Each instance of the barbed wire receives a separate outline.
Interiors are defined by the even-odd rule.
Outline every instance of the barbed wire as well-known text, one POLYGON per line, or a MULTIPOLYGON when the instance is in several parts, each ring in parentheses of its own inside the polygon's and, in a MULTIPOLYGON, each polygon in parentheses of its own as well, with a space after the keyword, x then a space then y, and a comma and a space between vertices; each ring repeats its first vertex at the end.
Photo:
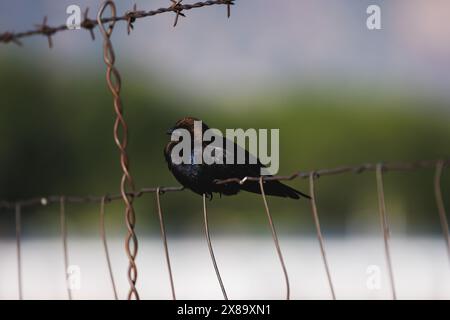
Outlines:
MULTIPOLYGON (((177 192, 185 189, 181 187, 164 187, 144 188, 135 192, 133 180, 129 171, 129 161, 126 149, 128 143, 127 134, 127 125, 123 116, 123 109, 120 97, 121 82, 120 75, 114 64, 115 57, 110 37, 116 22, 123 21, 127 22, 127 33, 130 34, 137 19, 169 12, 175 13, 173 27, 177 26, 180 17, 187 17, 183 11, 214 5, 226 5, 228 18, 235 0, 220 0, 199 2, 192 4, 182 4, 182 0, 169 0, 172 4, 168 7, 149 11, 138 10, 136 4, 122 16, 116 16, 116 8, 113 1, 105 1, 101 7, 96 20, 89 19, 89 8, 85 9, 80 27, 90 32, 91 38, 95 40, 94 28, 99 27, 103 37, 104 59, 107 69, 107 84, 113 96, 116 119, 114 126, 114 139, 120 151, 120 161, 122 172, 120 194, 97 196, 59 196, 37 197, 13 202, 0 200, 0 209, 14 209, 16 217, 16 233, 19 299, 23 297, 22 289, 21 242, 21 220, 22 208, 42 206, 60 203, 61 230, 64 253, 64 261, 66 272, 68 266, 67 231, 65 213, 65 205, 69 203, 101 203, 101 233, 115 299, 117 294, 109 256, 104 227, 104 204, 116 200, 123 200, 125 204, 125 213, 127 229, 126 252, 129 260, 128 277, 130 284, 128 299, 139 297, 136 287, 137 269, 135 261, 138 247, 137 237, 134 231, 135 219, 133 204, 134 199, 148 193, 155 193, 162 237, 167 263, 173 299, 175 299, 175 292, 159 195, 165 192, 177 192), (105 10, 109 6, 112 12, 110 17, 102 17, 105 10)), ((382 174, 391 171, 409 171, 427 168, 435 168, 435 195, 448 254, 450 259, 450 239, 440 183, 443 169, 450 165, 450 159, 440 159, 438 160, 425 160, 413 162, 369 163, 359 165, 309 171, 299 171, 287 176, 237 177, 224 180, 215 180, 216 184, 259 182, 261 192, 277 252, 286 282, 286 298, 290 299, 290 284, 278 238, 264 191, 264 181, 278 180, 309 179, 312 197, 311 204, 323 260, 333 300, 336 299, 321 232, 314 191, 314 179, 325 176, 375 171, 377 179, 377 191, 379 199, 379 210, 384 238, 386 255, 393 298, 396 298, 393 274, 388 242, 390 235, 385 205, 382 174)), ((52 37, 57 33, 72 29, 66 25, 52 27, 47 24, 48 20, 45 16, 43 22, 31 30, 17 33, 5 32, 0 34, 0 42, 7 43, 12 42, 22 46, 21 39, 37 35, 47 36, 49 48, 53 47, 52 37)), ((203 197, 205 230, 211 256, 219 283, 226 300, 227 296, 214 255, 209 234, 205 194, 203 197)), ((72 298, 69 287, 68 296, 72 298)))
MULTIPOLYGON (((123 16, 107 17, 101 19, 101 24, 123 21, 127 23, 127 30, 128 34, 131 32, 137 19, 154 16, 160 14, 173 12, 176 14, 175 19, 174 26, 177 25, 179 16, 185 16, 184 11, 215 5, 227 5, 227 15, 230 16, 230 7, 235 4, 235 0, 214 0, 192 3, 194 4, 182 4, 182 0, 178 1, 170 0, 173 4, 168 7, 148 11, 138 10, 136 5, 134 5, 132 10, 128 10, 123 16)), ((0 43, 14 43, 18 45, 22 45, 21 39, 33 36, 40 35, 47 37, 49 46, 51 49, 53 45, 52 37, 57 33, 70 30, 67 24, 56 26, 49 26, 47 17, 44 17, 43 23, 36 25, 36 29, 31 29, 27 31, 17 32, 11 32, 7 31, 0 34, 0 43)), ((80 27, 86 30, 90 33, 92 39, 94 40, 95 36, 93 32, 94 29, 99 26, 99 22, 88 17, 89 7, 84 10, 83 20, 80 24, 80 27)))

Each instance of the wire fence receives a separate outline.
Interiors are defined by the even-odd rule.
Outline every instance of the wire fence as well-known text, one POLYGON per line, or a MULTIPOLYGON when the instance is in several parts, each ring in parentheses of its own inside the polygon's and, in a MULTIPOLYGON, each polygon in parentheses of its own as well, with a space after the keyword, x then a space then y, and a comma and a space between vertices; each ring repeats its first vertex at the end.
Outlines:
MULTIPOLYGON (((286 299, 290 299, 290 283, 275 225, 265 193, 264 182, 270 180, 281 180, 308 179, 311 198, 310 203, 326 277, 329 286, 331 299, 337 299, 331 273, 331 268, 327 259, 325 241, 322 233, 317 204, 317 197, 315 189, 316 182, 321 176, 334 175, 357 174, 374 172, 378 198, 378 207, 381 229, 384 241, 385 256, 391 290, 392 298, 397 299, 395 287, 395 280, 389 242, 391 235, 386 208, 383 176, 388 172, 404 172, 430 169, 434 169, 433 184, 437 210, 447 251, 448 258, 450 263, 450 240, 448 222, 442 193, 441 178, 445 168, 449 167, 450 159, 411 162, 383 163, 366 164, 307 171, 300 171, 288 176, 258 177, 247 177, 243 179, 230 179, 216 182, 220 184, 225 183, 238 183, 243 184, 249 181, 258 181, 265 210, 282 271, 286 288, 286 299)), ((97 196, 93 195, 83 196, 59 196, 38 197, 11 202, 5 201, 0 201, 0 209, 15 212, 18 285, 19 299, 23 299, 22 280, 21 237, 21 213, 23 208, 31 208, 46 207, 52 205, 59 205, 61 237, 63 247, 65 271, 69 265, 69 256, 67 247, 66 204, 76 204, 87 203, 100 205, 100 233, 108 269, 111 286, 115 299, 119 299, 114 278, 109 254, 104 221, 106 204, 122 200, 122 194, 97 196)), ((185 189, 181 187, 157 187, 153 188, 144 188, 133 193, 127 193, 127 197, 134 199, 150 193, 154 193, 164 251, 171 290, 172 298, 176 299, 175 285, 171 265, 163 212, 161 205, 161 195, 167 192, 180 192, 185 189)), ((206 198, 204 194, 203 199, 203 212, 205 236, 208 246, 210 256, 224 299, 229 299, 215 257, 211 239, 206 198)), ((68 287, 68 299, 72 298, 68 287)))
MULTIPOLYGON (((90 33, 92 39, 95 40, 94 29, 102 24, 114 22, 126 22, 128 35, 134 28, 134 23, 139 19, 153 16, 165 13, 175 13, 174 27, 178 22, 179 16, 185 17, 184 11, 216 5, 227 5, 227 16, 230 17, 231 11, 231 6, 234 5, 235 0, 218 0, 199 2, 192 4, 182 4, 182 0, 169 0, 172 4, 168 7, 148 11, 142 10, 138 10, 136 5, 130 10, 121 16, 111 15, 113 16, 94 20, 89 18, 89 8, 85 9, 83 18, 80 27, 86 30, 90 33)), ((61 32, 70 30, 66 23, 58 26, 49 26, 47 17, 44 17, 43 23, 36 25, 36 28, 21 32, 13 32, 7 31, 0 34, 0 42, 7 43, 14 43, 20 46, 22 45, 22 39, 38 35, 45 36, 48 40, 49 47, 53 48, 53 42, 52 37, 56 34, 61 32)))
MULTIPOLYGON (((100 7, 96 21, 88 18, 89 9, 85 10, 81 27, 90 32, 92 39, 96 39, 93 30, 98 26, 103 38, 103 56, 106 67, 106 81, 112 95, 115 114, 114 132, 113 137, 120 154, 120 165, 122 172, 122 178, 120 184, 120 193, 112 195, 88 195, 80 196, 58 195, 30 198, 12 202, 0 200, 0 209, 14 211, 15 215, 18 286, 18 298, 23 300, 22 261, 21 245, 22 231, 21 217, 23 208, 35 208, 41 206, 59 205, 61 237, 64 254, 64 263, 66 278, 69 265, 69 255, 67 241, 66 208, 69 204, 91 203, 100 205, 100 232, 114 298, 118 300, 118 296, 109 253, 104 221, 106 204, 115 201, 122 201, 125 206, 125 221, 127 228, 125 248, 129 264, 127 273, 129 285, 128 299, 139 299, 139 294, 136 288, 138 273, 136 261, 138 250, 138 238, 135 232, 136 222, 133 201, 145 194, 154 193, 164 251, 173 299, 177 299, 171 266, 163 213, 161 206, 161 195, 167 192, 182 192, 184 187, 154 187, 135 190, 127 153, 128 137, 128 126, 123 114, 123 105, 120 94, 121 88, 121 79, 119 71, 115 66, 115 56, 111 38, 116 23, 123 21, 127 23, 127 33, 131 32, 137 19, 164 13, 175 13, 174 27, 178 24, 179 16, 185 17, 184 11, 215 5, 226 5, 228 18, 230 14, 230 8, 234 1, 228 0, 205 1, 192 4, 182 4, 182 0, 171 0, 171 6, 149 11, 138 11, 136 5, 122 16, 117 16, 115 1, 105 1, 100 7), (103 17, 107 8, 111 10, 111 16, 103 17)), ((449 159, 395 163, 373 163, 309 171, 299 171, 287 176, 254 177, 236 178, 216 181, 217 185, 235 183, 244 184, 249 181, 259 181, 261 196, 267 216, 273 240, 282 271, 286 288, 286 299, 290 299, 290 283, 275 225, 264 190, 264 181, 277 180, 309 179, 311 199, 311 210, 314 221, 325 271, 332 299, 336 299, 335 289, 333 283, 329 264, 327 260, 325 242, 321 230, 315 190, 315 182, 319 177, 352 173, 375 172, 377 188, 379 213, 384 242, 386 260, 391 287, 392 297, 396 300, 395 281, 389 245, 390 233, 384 194, 383 175, 391 171, 410 171, 422 169, 435 169, 434 182, 434 192, 439 218, 447 248, 447 252, 450 262, 450 240, 447 218, 441 188, 441 179, 444 169, 450 165, 449 159)), ((70 30, 67 25, 52 27, 47 25, 47 16, 42 23, 32 30, 17 33, 7 32, 0 34, 0 42, 22 44, 21 39, 38 35, 47 36, 49 47, 53 47, 52 36, 60 32, 70 30)), ((203 195, 203 210, 205 235, 213 265, 224 299, 229 299, 215 257, 210 235, 206 195, 203 195)), ((68 298, 72 300, 71 289, 67 287, 68 298)))

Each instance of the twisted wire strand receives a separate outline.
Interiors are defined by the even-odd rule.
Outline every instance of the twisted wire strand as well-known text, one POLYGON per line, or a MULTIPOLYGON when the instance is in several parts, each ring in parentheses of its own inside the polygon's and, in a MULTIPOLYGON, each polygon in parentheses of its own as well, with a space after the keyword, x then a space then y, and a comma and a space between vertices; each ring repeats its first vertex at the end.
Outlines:
POLYGON ((125 249, 129 261, 128 274, 128 279, 130 287, 128 295, 129 300, 133 298, 139 301, 139 296, 136 285, 138 275, 137 266, 135 262, 138 251, 138 242, 135 230, 135 214, 133 204, 133 198, 128 192, 134 193, 134 182, 129 170, 129 158, 127 153, 128 137, 128 127, 123 114, 123 107, 120 94, 121 88, 121 79, 119 71, 115 66, 115 55, 112 43, 110 39, 116 22, 116 7, 113 1, 109 0, 104 2, 100 8, 97 17, 97 21, 104 40, 103 47, 103 55, 104 61, 107 67, 106 78, 108 87, 113 97, 114 110, 116 115, 116 119, 114 125, 114 141, 120 152, 120 164, 122 171, 122 176, 120 186, 120 191, 125 207, 125 221, 127 229, 127 233, 125 243, 125 249), (106 19, 101 19, 107 7, 110 7, 112 17, 107 28, 103 25, 106 19))
POLYGON ((277 253, 282 269, 285 280, 286 286, 286 300, 290 300, 290 284, 288 275, 281 249, 278 238, 274 223, 268 205, 265 193, 263 183, 264 185, 263 177, 260 177, 259 182, 261 193, 262 198, 264 203, 265 210, 268 218, 269 224, 271 230, 272 236, 276 249, 277 253))

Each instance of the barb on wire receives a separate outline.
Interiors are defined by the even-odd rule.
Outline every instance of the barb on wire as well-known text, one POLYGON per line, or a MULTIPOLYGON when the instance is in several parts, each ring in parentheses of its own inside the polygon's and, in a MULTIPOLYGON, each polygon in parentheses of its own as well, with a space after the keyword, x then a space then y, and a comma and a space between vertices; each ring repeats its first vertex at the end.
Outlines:
POLYGON ((264 203, 265 210, 268 218, 273 240, 275 245, 278 257, 281 265, 285 280, 286 286, 286 300, 290 300, 290 284, 288 275, 281 249, 278 238, 274 223, 268 205, 265 193, 263 183, 264 185, 263 177, 259 177, 259 182, 261 193, 262 198, 264 203))
POLYGON ((69 300, 72 300, 72 295, 70 287, 69 289, 68 277, 69 259, 68 255, 67 236, 67 227, 65 211, 65 198, 62 196, 60 199, 60 221, 61 235, 63 246, 64 259, 64 263, 65 271, 64 269, 65 281, 69 300))
POLYGON ((155 194, 156 196, 156 202, 158 215, 160 226, 161 237, 163 242, 164 249, 166 261, 169 275, 170 287, 171 285, 172 299, 176 300, 175 288, 174 283, 168 248, 166 232, 163 216, 162 212, 160 199, 161 189, 159 186, 155 194))
POLYGON ((440 219, 440 222, 444 238, 446 244, 449 261, 450 261, 450 239, 449 228, 443 199, 441 187, 441 179, 443 171, 444 165, 444 161, 441 160, 436 163, 436 168, 434 180, 434 190, 436 202, 440 219))
POLYGON ((128 36, 134 28, 134 24, 137 18, 139 18, 145 15, 145 11, 138 11, 137 8, 137 4, 134 4, 133 9, 126 12, 127 22, 127 30, 128 36))
POLYGON ((50 49, 53 47, 52 36, 56 31, 52 28, 47 25, 47 16, 45 16, 43 20, 43 23, 39 25, 36 25, 36 26, 42 35, 46 36, 48 40, 48 45, 50 49))
POLYGON ((22 269, 21 248, 21 208, 20 204, 16 204, 15 213, 16 235, 16 250, 17 260, 18 282, 18 292, 19 300, 23 300, 23 295, 22 274, 22 269))
POLYGON ((222 279, 218 268, 213 249, 211 242, 209 228, 208 217, 206 201, 206 194, 203 194, 203 208, 204 222, 205 234, 211 258, 215 271, 223 296, 225 300, 228 300, 228 298, 222 279))
MULTIPOLYGON (((102 18, 100 22, 98 21, 88 19, 86 11, 85 12, 84 20, 81 24, 81 27, 90 32, 92 38, 95 39, 93 29, 101 24, 106 24, 113 21, 116 22, 122 21, 127 22, 128 26, 127 30, 129 34, 132 28, 133 30, 133 24, 137 19, 154 16, 160 14, 172 12, 176 13, 179 12, 178 15, 183 15, 180 11, 184 11, 216 5, 227 5, 228 9, 228 16, 230 13, 230 6, 234 4, 234 0, 210 0, 208 1, 198 2, 191 4, 179 4, 177 7, 171 6, 148 11, 138 11, 135 9, 132 11, 127 11, 124 15, 120 16, 108 17, 102 18)), ((20 39, 38 35, 42 35, 47 37, 50 47, 53 47, 52 36, 59 32, 71 30, 64 24, 52 27, 47 25, 47 19, 45 19, 43 24, 36 25, 36 28, 26 31, 14 33, 15 32, 8 32, 0 33, 0 42, 7 43, 12 42, 21 45, 20 39)))
POLYGON ((311 207, 315 224, 317 235, 319 241, 321 253, 329 285, 333 301, 336 300, 336 297, 329 267, 326 255, 324 241, 321 230, 316 201, 315 188, 314 182, 315 176, 314 172, 311 172, 309 179, 310 187, 311 203, 311 207))
POLYGON ((176 27, 179 19, 179 16, 185 17, 187 16, 183 13, 182 12, 183 9, 181 4, 183 0, 170 0, 172 3, 171 8, 173 8, 176 15, 175 16, 173 27, 176 27))
POLYGON ((107 196, 103 196, 101 201, 100 208, 100 233, 105 253, 106 260, 111 283, 115 300, 118 300, 118 296, 115 282, 112 267, 107 241, 105 227, 105 202, 109 200, 108 199, 107 196))
POLYGON ((108 86, 113 96, 116 119, 114 125, 114 140, 120 152, 120 162, 123 174, 121 179, 120 190, 125 206, 125 220, 128 232, 126 238, 125 246, 127 255, 129 260, 128 277, 130 288, 128 295, 128 299, 134 298, 139 301, 139 295, 136 286, 138 273, 135 261, 138 250, 138 242, 135 230, 135 214, 133 204, 133 197, 129 196, 128 192, 134 193, 134 182, 129 170, 129 159, 127 151, 128 139, 128 127, 123 114, 123 107, 120 94, 121 92, 121 78, 118 70, 115 66, 115 56, 113 46, 110 38, 112 34, 116 21, 116 7, 113 1, 109 0, 104 2, 100 8, 97 17, 97 21, 104 39, 103 48, 103 55, 104 61, 107 67, 106 78, 108 86), (104 26, 102 17, 107 7, 111 8, 112 18, 107 28, 104 26))
POLYGON ((88 18, 89 11, 89 7, 88 6, 84 12, 84 17, 82 22, 80 26, 85 29, 89 31, 92 40, 95 40, 95 36, 94 31, 93 31, 96 25, 95 23, 96 21, 88 18))
POLYGON ((377 185, 378 201, 379 211, 381 226, 383 233, 386 259, 389 275, 390 284, 393 298, 393 300, 397 300, 395 286, 394 277, 391 258, 389 245, 390 233, 389 225, 386 212, 385 198, 384 194, 383 177, 383 172, 384 166, 380 162, 376 167, 376 175, 377 185))
POLYGON ((234 1, 230 0, 228 1, 226 1, 227 9, 227 18, 230 18, 231 16, 231 6, 234 5, 234 1))
POLYGON ((22 46, 22 43, 20 42, 15 34, 11 32, 5 32, 1 34, 0 35, 0 42, 7 43, 12 42, 19 46, 22 46))

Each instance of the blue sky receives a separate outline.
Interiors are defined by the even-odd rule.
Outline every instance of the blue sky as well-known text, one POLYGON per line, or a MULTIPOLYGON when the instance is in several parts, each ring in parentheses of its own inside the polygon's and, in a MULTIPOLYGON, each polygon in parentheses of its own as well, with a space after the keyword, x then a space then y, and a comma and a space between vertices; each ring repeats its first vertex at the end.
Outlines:
MULTIPOLYGON (((211 93, 244 92, 257 92, 268 86, 280 86, 305 85, 320 82, 350 83, 387 86, 413 92, 420 90, 450 98, 450 27, 447 14, 450 10, 450 2, 445 0, 398 0, 394 1, 312 0, 237 0, 230 21, 226 17, 226 8, 217 6, 189 11, 186 18, 181 19, 177 28, 172 28, 173 14, 166 14, 138 21, 134 32, 129 38, 126 34, 124 23, 117 27, 114 36, 119 63, 136 68, 144 74, 161 75, 168 82, 194 89, 205 88, 211 93), (366 28, 366 7, 371 4, 378 4, 381 8, 382 30, 370 31, 366 28)), ((50 52, 46 46, 46 40, 41 38, 25 40, 25 48, 1 47, 0 53, 23 54, 24 50, 40 56, 43 62, 70 67, 74 64, 82 64, 91 68, 104 67, 100 62, 100 40, 93 43, 86 31, 70 31, 54 37, 55 48, 50 52)), ((1 0, 0 5, 0 30, 17 31, 27 29, 40 22, 45 14, 49 16, 49 24, 58 25, 66 21, 65 9, 69 4, 78 4, 83 8, 90 6, 92 19, 101 1, 49 0, 1 0)), ((137 2, 139 9, 147 10, 168 6, 169 0, 142 0, 137 2)), ((122 0, 117 2, 120 15, 131 8, 134 1, 122 0)))

